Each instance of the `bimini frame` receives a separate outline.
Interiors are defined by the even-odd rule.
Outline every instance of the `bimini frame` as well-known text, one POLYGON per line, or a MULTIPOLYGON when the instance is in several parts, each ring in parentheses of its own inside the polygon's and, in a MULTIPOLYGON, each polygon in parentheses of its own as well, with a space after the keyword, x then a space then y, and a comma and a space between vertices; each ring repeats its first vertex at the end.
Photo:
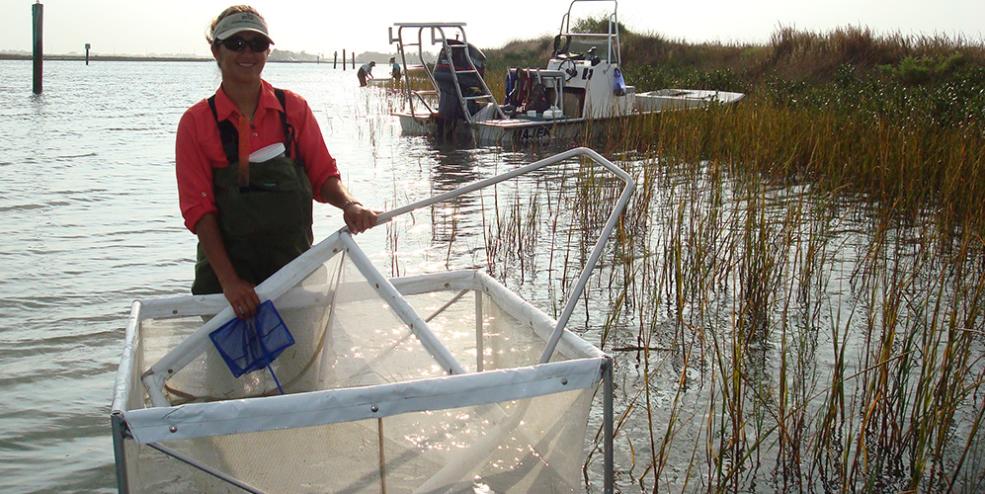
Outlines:
POLYGON ((428 101, 428 97, 439 98, 439 88, 434 75, 434 69, 425 61, 424 42, 425 32, 430 32, 430 46, 440 45, 439 60, 443 53, 450 65, 449 72, 452 78, 458 102, 462 109, 464 118, 470 125, 473 121, 468 105, 474 101, 485 101, 492 106, 499 119, 507 119, 472 59, 465 30, 466 22, 425 22, 423 23, 395 23, 389 30, 390 44, 396 44, 404 69, 402 74, 404 98, 413 117, 419 115, 415 111, 415 101, 427 111, 421 118, 428 118, 437 111, 428 101), (474 74, 481 86, 482 94, 465 96, 462 92, 458 77, 464 74, 474 74), (432 88, 428 90, 415 90, 412 86, 411 73, 425 72, 432 88), (455 66, 453 54, 455 50, 462 50, 466 66, 460 68, 455 66), (406 51, 408 47, 417 48, 416 63, 408 64, 406 51), (405 40, 405 35, 414 40, 416 33, 416 40, 409 43, 405 40), (450 43, 449 39, 455 39, 461 43, 450 43), (394 27, 398 29, 395 37, 394 27))
POLYGON ((561 23, 558 35, 558 40, 562 37, 584 39, 605 39, 607 49, 605 61, 609 63, 614 63, 621 68, 621 50, 620 35, 618 19, 618 4, 617 0, 572 0, 567 11, 562 17, 561 23), (576 3, 612 3, 612 11, 608 16, 608 29, 606 33, 584 33, 572 31, 570 25, 571 17, 571 13, 576 3))

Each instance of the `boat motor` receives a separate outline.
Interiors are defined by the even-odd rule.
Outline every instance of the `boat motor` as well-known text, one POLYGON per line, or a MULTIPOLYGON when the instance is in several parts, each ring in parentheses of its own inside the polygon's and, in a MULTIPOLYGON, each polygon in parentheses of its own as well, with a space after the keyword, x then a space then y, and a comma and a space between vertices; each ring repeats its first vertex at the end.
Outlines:
MULTIPOLYGON (((450 121, 464 119, 463 111, 455 87, 455 81, 457 80, 460 92, 465 96, 474 95, 482 83, 479 79, 484 75, 486 57, 479 48, 469 43, 465 49, 452 47, 464 45, 462 41, 448 39, 446 48, 439 53, 434 69, 433 74, 439 93, 438 115, 442 119, 450 121), (476 73, 468 72, 474 67, 476 73), (464 49, 468 50, 467 56, 464 49)), ((473 101, 469 101, 468 105, 470 114, 474 114, 481 108, 473 101)))

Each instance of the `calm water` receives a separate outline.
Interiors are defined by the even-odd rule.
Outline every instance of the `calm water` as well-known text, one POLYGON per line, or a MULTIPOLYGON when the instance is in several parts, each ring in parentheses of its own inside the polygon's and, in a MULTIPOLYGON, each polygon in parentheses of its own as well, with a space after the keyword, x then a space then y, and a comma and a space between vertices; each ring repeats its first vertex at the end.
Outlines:
MULTIPOLYGON (((44 95, 31 95, 31 63, 0 61, 0 226, 0 395, 0 492, 63 491, 111 491, 115 486, 108 416, 112 388, 130 301, 140 298, 187 293, 192 277, 195 237, 184 228, 177 205, 174 172, 174 135, 179 118, 187 107, 212 93, 220 82, 217 70, 211 63, 108 63, 46 62, 44 95)), ((425 139, 400 137, 398 123, 389 117, 381 89, 358 89, 354 72, 333 71, 326 65, 268 64, 265 79, 306 96, 349 188, 367 205, 385 210, 494 173, 495 166, 528 161, 529 156, 503 155, 496 150, 441 150, 425 139)), ((430 255, 432 235, 404 232, 400 240, 403 265, 420 271, 445 269, 446 247, 438 257, 430 255)), ((464 266, 475 264, 482 241, 473 239, 475 231, 461 231, 454 255, 464 266)), ((385 232, 380 229, 360 236, 360 243, 385 267, 390 265, 385 232)), ((316 204, 315 237, 322 238, 343 225, 336 209, 316 204)))
MULTIPOLYGON (((184 229, 177 205, 174 172, 174 132, 183 110, 215 91, 220 77, 211 63, 113 63, 47 62, 44 95, 32 96, 30 62, 0 62, 0 316, 0 492, 112 492, 115 482, 108 413, 127 315, 133 299, 188 293, 196 238, 184 229)), ((630 301, 609 339, 608 351, 645 344, 654 348, 646 378, 636 352, 617 352, 617 416, 629 409, 628 418, 617 437, 617 466, 622 491, 640 490, 635 479, 648 476, 650 433, 660 447, 683 375, 689 379, 676 414, 681 431, 675 430, 659 485, 674 491, 707 488, 689 464, 711 471, 695 454, 706 435, 709 387, 715 391, 713 338, 728 338, 739 286, 733 273, 722 274, 724 289, 705 301, 709 313, 651 307, 663 288, 667 307, 673 306, 674 275, 669 274, 677 247, 665 239, 701 237, 673 230, 685 226, 735 226, 728 221, 710 219, 713 208, 694 208, 695 220, 667 217, 690 200, 708 200, 705 191, 688 198, 686 178, 658 176, 646 230, 632 233, 645 237, 628 281, 603 270, 585 306, 576 311, 572 327, 596 345, 611 307, 608 296, 622 292, 630 301), (652 408, 654 431, 649 431, 645 402, 652 408)), ((382 88, 358 89, 354 73, 317 65, 268 64, 265 79, 307 97, 348 186, 366 205, 387 210, 552 154, 557 148, 509 152, 497 148, 457 149, 422 138, 401 136, 382 88)), ((493 264, 493 272, 535 305, 550 313, 563 298, 557 287, 573 276, 551 268, 567 262, 564 246, 577 253, 584 239, 561 228, 554 237, 524 230, 496 235, 501 241, 488 243, 490 200, 467 197, 453 205, 416 214, 394 229, 378 228, 357 238, 383 272, 411 274, 493 264)), ((825 282, 812 288, 825 327, 809 333, 809 392, 823 389, 832 358, 830 331, 859 308, 849 297, 855 268, 871 243, 868 218, 857 212, 822 222, 827 230, 817 235, 825 250, 817 261, 825 282)), ((749 382, 775 388, 776 346, 768 344, 758 367, 747 369, 749 382)), ((563 187, 548 173, 520 185, 542 193, 536 202, 549 206, 563 187)), ((343 225, 336 209, 316 204, 315 237, 322 238, 343 225)), ((863 340, 852 331, 845 331, 853 341, 848 350, 846 374, 860 370, 863 340)), ((530 210, 526 195, 511 203, 507 192, 498 206, 506 222, 512 210, 530 210)), ((732 256, 736 232, 710 232, 725 249, 719 256, 732 256)), ((780 211, 801 195, 792 188, 771 195, 780 211)), ((742 201, 726 189, 723 216, 736 213, 742 201)), ((640 170, 638 161, 617 161, 627 169, 640 170)), ((770 484, 744 484, 757 490, 770 490, 770 484)), ((597 454, 591 483, 599 483, 597 454)), ((600 411, 595 411, 590 430, 596 428, 600 411)), ((769 476, 769 461, 766 465, 756 476, 769 476)), ((975 457, 972 474, 985 462, 975 457)))

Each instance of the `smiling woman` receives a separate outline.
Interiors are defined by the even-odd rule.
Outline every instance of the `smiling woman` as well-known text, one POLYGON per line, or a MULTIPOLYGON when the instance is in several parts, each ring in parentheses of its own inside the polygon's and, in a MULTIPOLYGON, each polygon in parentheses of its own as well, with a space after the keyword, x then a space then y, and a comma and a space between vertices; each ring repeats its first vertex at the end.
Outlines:
POLYGON ((261 78, 272 42, 265 19, 253 7, 241 5, 227 8, 213 21, 207 39, 222 76, 221 87, 208 99, 200 101, 185 112, 179 124, 176 141, 176 170, 180 206, 186 227, 199 239, 193 294, 223 293, 240 318, 252 318, 260 302, 254 287, 312 246, 312 198, 342 208, 346 225, 353 234, 374 226, 378 215, 354 199, 341 182, 336 164, 326 147, 320 129, 306 101, 294 92, 274 88, 261 78), (280 150, 272 159, 267 151, 276 147, 280 150))
POLYGON ((259 83, 261 73, 265 65, 270 45, 274 43, 268 36, 265 20, 250 6, 235 6, 227 9, 213 22, 211 34, 207 37, 211 45, 212 53, 222 72, 224 85, 249 90, 259 83))

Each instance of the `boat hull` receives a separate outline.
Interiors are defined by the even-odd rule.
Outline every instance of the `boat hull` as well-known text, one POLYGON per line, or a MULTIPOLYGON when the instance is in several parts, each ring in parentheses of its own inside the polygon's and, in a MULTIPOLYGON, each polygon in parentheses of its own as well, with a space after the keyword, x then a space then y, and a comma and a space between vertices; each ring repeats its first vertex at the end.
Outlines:
POLYGON ((508 144, 509 143, 520 144, 536 142, 576 140, 580 135, 586 123, 585 119, 572 119, 568 121, 516 122, 512 125, 498 125, 487 123, 468 123, 461 121, 452 123, 449 128, 440 128, 438 118, 417 116, 397 112, 403 135, 430 136, 440 138, 462 140, 470 140, 482 145, 508 144))
POLYGON ((692 90, 663 90, 637 95, 637 106, 631 114, 591 119, 581 118, 538 119, 521 117, 504 120, 491 120, 469 123, 462 121, 442 125, 436 113, 427 114, 403 112, 394 113, 399 119, 403 135, 432 136, 441 139, 466 139, 481 145, 521 145, 535 143, 556 143, 581 142, 587 139, 610 136, 626 128, 626 124, 636 120, 655 116, 665 112, 696 109, 716 105, 732 105, 743 98, 742 93, 692 90))

